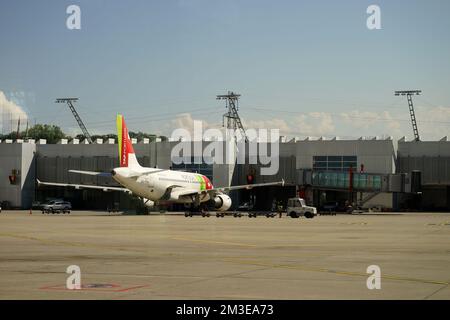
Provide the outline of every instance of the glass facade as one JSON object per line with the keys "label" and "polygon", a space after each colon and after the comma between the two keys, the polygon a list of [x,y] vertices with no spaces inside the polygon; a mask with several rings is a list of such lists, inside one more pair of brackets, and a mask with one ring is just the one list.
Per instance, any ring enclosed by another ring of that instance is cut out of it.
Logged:
{"label": "glass facade", "polygon": [[356,170],[357,166],[357,156],[313,156],[313,170],[322,171],[349,171],[350,167]]}
{"label": "glass facade", "polygon": [[[345,188],[349,188],[350,184],[349,185],[350,174],[347,172],[312,172],[312,178],[313,186],[320,187],[336,188],[337,189]],[[382,184],[381,186],[382,177],[381,175],[361,173],[353,173],[353,188],[360,190],[377,191],[381,191]]]}
{"label": "glass facade", "polygon": [[349,188],[350,184],[349,180],[350,178],[349,170],[353,167],[353,180],[352,184],[354,189],[373,191],[381,190],[381,182],[382,178],[381,175],[362,173],[358,173],[357,162],[357,156],[313,156],[313,171],[312,175],[313,185],[319,187],[323,187],[341,189]]}

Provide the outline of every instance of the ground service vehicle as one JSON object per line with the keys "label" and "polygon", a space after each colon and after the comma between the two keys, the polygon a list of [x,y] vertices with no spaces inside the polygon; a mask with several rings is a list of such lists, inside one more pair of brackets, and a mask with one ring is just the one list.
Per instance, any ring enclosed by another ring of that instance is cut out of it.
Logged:
{"label": "ground service vehicle", "polygon": [[307,218],[312,218],[317,215],[317,210],[316,208],[311,206],[307,206],[304,199],[300,198],[290,198],[289,200],[288,198],[287,211],[287,215],[293,218],[299,218],[300,216],[304,216]]}

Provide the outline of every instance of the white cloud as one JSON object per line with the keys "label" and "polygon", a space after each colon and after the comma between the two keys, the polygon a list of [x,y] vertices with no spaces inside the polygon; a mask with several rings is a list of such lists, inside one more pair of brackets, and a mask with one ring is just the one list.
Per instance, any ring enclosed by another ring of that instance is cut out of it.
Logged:
{"label": "white cloud", "polygon": [[402,124],[398,119],[403,119],[405,115],[400,115],[393,117],[389,111],[372,112],[366,111],[353,110],[349,112],[344,112],[340,114],[341,122],[337,127],[348,128],[347,133],[353,133],[354,136],[361,136],[365,135],[376,136],[383,136],[390,135],[398,137],[405,134],[404,130],[405,128],[405,122],[408,122],[406,117]]}
{"label": "white cloud", "polygon": [[311,112],[306,115],[302,115],[295,118],[294,124],[296,128],[296,132],[303,135],[312,136],[320,136],[334,134],[335,132],[335,125],[331,114],[323,112]]}
{"label": "white cloud", "polygon": [[181,129],[185,129],[189,131],[189,132],[193,132],[194,126],[194,121],[201,121],[203,130],[205,130],[211,128],[218,128],[217,124],[212,124],[204,120],[198,119],[194,119],[190,113],[181,113],[183,114],[179,114],[173,119],[168,123],[170,124],[161,130],[165,131],[170,131],[177,128]]}
{"label": "white cloud", "polygon": [[287,120],[282,119],[274,118],[276,119],[258,120],[243,120],[243,124],[245,129],[279,129],[280,133],[284,133],[288,132],[293,128],[285,121]]}
{"label": "white cloud", "polygon": [[[374,112],[368,111],[353,110],[340,113],[312,112],[284,118],[280,117],[259,120],[246,118],[242,119],[245,129],[279,129],[281,135],[292,136],[311,136],[316,137],[323,136],[327,137],[338,136],[345,138],[356,138],[362,136],[378,136],[382,137],[393,136],[395,140],[406,135],[408,139],[412,139],[412,129],[409,114],[407,110],[400,109],[395,113],[386,110]],[[450,122],[450,107],[416,107],[416,115],[422,140],[435,140],[450,134],[449,126]],[[174,129],[181,128],[193,132],[194,124],[195,118],[189,113],[183,113],[168,121],[163,121],[158,127],[158,134],[164,134],[169,136]],[[202,120],[203,131],[210,128],[221,128],[221,123],[212,123]]]}
{"label": "white cloud", "polygon": [[357,110],[353,110],[349,112],[344,112],[340,114],[340,115],[345,123],[352,126],[356,128],[362,128],[367,129],[375,126],[379,126],[380,122],[386,122],[388,127],[392,129],[396,129],[400,128],[400,123],[392,117],[388,111],[374,112],[361,111]]}
{"label": "white cloud", "polygon": [[0,111],[1,121],[0,123],[2,130],[8,130],[11,131],[15,127],[11,128],[11,120],[15,125],[20,117],[20,119],[22,124],[26,123],[28,117],[27,113],[23,109],[23,108],[12,101],[8,100],[3,91],[0,91]]}
{"label": "white cloud", "polygon": [[318,136],[331,134],[335,131],[335,126],[331,114],[323,112],[313,112],[306,114],[304,114],[287,119],[282,119],[278,118],[263,120],[256,120],[244,121],[245,128],[252,128],[259,129],[257,128],[272,129],[279,129],[281,135],[293,135]]}
{"label": "white cloud", "polygon": [[418,124],[418,129],[422,140],[436,140],[441,138],[444,136],[450,136],[450,107],[437,106],[435,107],[420,107],[416,108],[416,116]]}
{"label": "white cloud", "polygon": [[[370,112],[363,112],[355,110],[349,112],[341,113],[342,123],[336,126],[341,129],[346,126],[353,129],[354,135],[390,135],[397,139],[405,135],[409,141],[413,138],[412,124],[407,107],[403,110],[399,110],[394,116],[390,111]],[[417,106],[415,110],[419,134],[422,140],[437,140],[445,136],[450,134],[449,125],[450,127],[450,107],[445,107],[441,106],[431,107]]]}

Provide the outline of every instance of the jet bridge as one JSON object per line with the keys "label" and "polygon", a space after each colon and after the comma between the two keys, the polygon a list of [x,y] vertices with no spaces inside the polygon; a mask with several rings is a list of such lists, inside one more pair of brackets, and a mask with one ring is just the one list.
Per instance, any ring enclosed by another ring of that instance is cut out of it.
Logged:
{"label": "jet bridge", "polygon": [[380,193],[406,193],[421,194],[421,171],[412,171],[411,173],[381,174],[357,172],[327,171],[319,171],[307,169],[304,170],[300,169],[297,173],[297,185],[310,186],[314,189],[319,190],[326,190],[339,191],[353,193],[360,193],[366,195],[358,200],[358,205],[362,205]]}
{"label": "jet bridge", "polygon": [[391,193],[395,192],[414,193],[420,192],[420,172],[414,171],[410,173],[386,174],[365,173],[334,171],[320,171],[305,169],[299,169],[297,176],[297,185],[308,185],[322,189],[341,191],[348,190],[358,192],[386,192]]}

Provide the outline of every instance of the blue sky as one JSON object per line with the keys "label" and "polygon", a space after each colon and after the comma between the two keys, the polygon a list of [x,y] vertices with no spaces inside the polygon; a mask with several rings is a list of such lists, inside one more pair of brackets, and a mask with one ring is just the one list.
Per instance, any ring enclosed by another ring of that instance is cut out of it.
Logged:
{"label": "blue sky", "polygon": [[[424,139],[436,139],[447,134],[450,123],[450,18],[450,2],[445,0],[421,1],[288,1],[246,0],[108,1],[1,1],[0,8],[0,89],[8,98],[24,108],[32,121],[52,123],[73,134],[79,131],[67,107],[53,103],[56,97],[75,96],[80,98],[78,109],[89,130],[93,132],[114,132],[114,113],[123,112],[131,130],[166,133],[178,126],[189,126],[193,119],[202,119],[210,126],[220,125],[224,110],[223,103],[215,100],[215,95],[231,90],[241,93],[241,114],[248,127],[278,127],[287,135],[312,136],[411,135],[406,99],[393,96],[394,89],[422,89],[424,94],[416,99],[419,127]],[[81,7],[81,30],[67,30],[66,25],[66,7],[75,3]],[[368,30],[366,26],[366,7],[375,3],[381,7],[381,30]]]}

